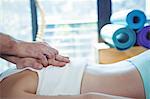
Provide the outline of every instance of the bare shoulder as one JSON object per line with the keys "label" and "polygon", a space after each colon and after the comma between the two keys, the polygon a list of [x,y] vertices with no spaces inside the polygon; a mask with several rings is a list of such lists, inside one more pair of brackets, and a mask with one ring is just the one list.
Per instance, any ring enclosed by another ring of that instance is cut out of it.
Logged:
{"label": "bare shoulder", "polygon": [[24,91],[35,94],[38,83],[38,77],[37,73],[29,70],[24,70],[26,71],[23,71],[19,73],[14,74],[6,78],[2,81],[0,83],[0,89],[2,96],[6,96],[13,93],[14,95],[18,93],[19,91],[19,93]]}

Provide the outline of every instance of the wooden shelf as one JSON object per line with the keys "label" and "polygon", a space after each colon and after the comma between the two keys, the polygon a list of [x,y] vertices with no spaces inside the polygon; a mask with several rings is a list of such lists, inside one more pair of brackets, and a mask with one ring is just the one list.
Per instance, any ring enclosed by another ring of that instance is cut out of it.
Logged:
{"label": "wooden shelf", "polygon": [[142,47],[138,46],[134,46],[136,47],[133,47],[128,50],[124,51],[120,51],[114,48],[104,49],[100,49],[98,50],[99,54],[99,63],[102,64],[108,64],[118,62],[129,58],[137,55],[145,51],[146,49]]}

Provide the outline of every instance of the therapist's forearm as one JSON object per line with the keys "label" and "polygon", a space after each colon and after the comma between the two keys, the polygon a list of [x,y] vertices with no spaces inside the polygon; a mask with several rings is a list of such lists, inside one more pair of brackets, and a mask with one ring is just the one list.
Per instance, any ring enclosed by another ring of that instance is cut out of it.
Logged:
{"label": "therapist's forearm", "polygon": [[17,55],[16,47],[17,45],[17,40],[16,40],[8,35],[1,33],[0,34],[0,54],[14,55]]}

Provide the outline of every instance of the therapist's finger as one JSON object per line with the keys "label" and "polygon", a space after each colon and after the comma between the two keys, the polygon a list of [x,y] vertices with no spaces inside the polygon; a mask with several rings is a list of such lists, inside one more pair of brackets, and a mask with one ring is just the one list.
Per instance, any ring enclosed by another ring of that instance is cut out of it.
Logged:
{"label": "therapist's finger", "polygon": [[62,67],[66,65],[68,63],[64,62],[58,61],[54,59],[49,59],[49,65],[60,67]]}
{"label": "therapist's finger", "polygon": [[40,59],[43,66],[47,66],[48,65],[48,61],[47,57],[43,54],[39,54],[39,59]]}
{"label": "therapist's finger", "polygon": [[48,46],[49,50],[51,51],[56,55],[58,55],[58,50],[57,50],[49,45],[47,42],[44,42],[44,44]]}
{"label": "therapist's finger", "polygon": [[58,51],[52,48],[48,49],[44,51],[43,52],[44,55],[49,59],[55,58],[58,53]]}
{"label": "therapist's finger", "polygon": [[36,62],[32,64],[32,68],[37,69],[39,70],[43,68],[43,65],[39,63]]}
{"label": "therapist's finger", "polygon": [[56,58],[57,62],[58,61],[69,63],[70,62],[69,57],[61,56],[62,55],[57,55]]}
{"label": "therapist's finger", "polygon": [[51,47],[50,50],[52,50],[52,52],[56,55],[60,54],[59,53],[58,50],[55,49]]}
{"label": "therapist's finger", "polygon": [[43,50],[43,54],[45,54],[49,59],[54,58],[55,58],[56,55],[58,55],[58,51],[52,47],[48,45],[49,44],[45,42],[42,44],[46,45],[42,47],[44,48],[41,50]]}

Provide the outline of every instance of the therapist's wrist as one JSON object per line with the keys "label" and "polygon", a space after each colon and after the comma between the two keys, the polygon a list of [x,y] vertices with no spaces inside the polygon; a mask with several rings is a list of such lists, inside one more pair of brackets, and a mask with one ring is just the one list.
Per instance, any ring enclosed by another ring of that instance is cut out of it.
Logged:
{"label": "therapist's wrist", "polygon": [[14,43],[13,52],[14,52],[16,56],[21,57],[27,57],[26,53],[28,53],[27,49],[30,49],[30,47],[26,46],[30,43],[28,42],[23,41],[19,40],[16,40],[16,43]]}
{"label": "therapist's wrist", "polygon": [[22,41],[18,40],[14,40],[12,43],[12,50],[11,48],[12,55],[19,56],[19,46]]}

